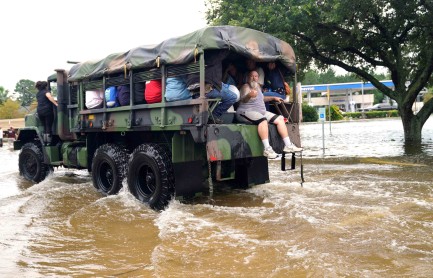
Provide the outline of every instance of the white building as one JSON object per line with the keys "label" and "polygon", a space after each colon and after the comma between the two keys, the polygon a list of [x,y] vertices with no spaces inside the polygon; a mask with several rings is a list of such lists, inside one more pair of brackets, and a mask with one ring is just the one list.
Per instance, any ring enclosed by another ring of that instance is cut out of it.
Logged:
{"label": "white building", "polygon": [[[321,107],[329,105],[337,105],[341,110],[349,112],[355,112],[356,110],[366,108],[372,106],[374,101],[374,95],[365,93],[367,91],[377,89],[369,82],[352,82],[350,83],[322,84],[314,85],[301,85],[301,91],[304,96],[306,95],[306,99],[304,99],[309,105]],[[381,81],[381,83],[391,88],[395,88],[393,82],[389,80]]]}

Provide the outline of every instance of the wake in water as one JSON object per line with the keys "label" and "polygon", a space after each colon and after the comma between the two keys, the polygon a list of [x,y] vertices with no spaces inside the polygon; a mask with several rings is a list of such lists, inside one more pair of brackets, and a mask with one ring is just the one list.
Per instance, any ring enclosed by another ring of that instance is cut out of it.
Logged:
{"label": "wake in water", "polygon": [[[270,183],[256,186],[246,190],[216,187],[211,200],[207,195],[191,200],[173,200],[165,211],[157,212],[140,203],[130,194],[125,186],[117,195],[106,197],[97,192],[87,171],[59,169],[41,183],[33,185],[21,179],[18,173],[17,152],[0,149],[0,161],[9,161],[0,168],[0,276],[13,277],[18,273],[25,277],[115,276],[170,277],[294,277],[298,276],[401,277],[429,277],[433,275],[433,226],[432,149],[425,148],[415,155],[409,155],[401,145],[398,121],[387,121],[333,124],[333,137],[327,141],[325,156],[321,153],[320,125],[303,125],[304,165],[305,182],[301,185],[299,168],[293,171],[280,172],[279,161],[270,161]],[[377,129],[389,135],[376,135]],[[425,145],[432,146],[427,137]],[[349,125],[352,136],[346,133]],[[426,130],[433,130],[430,125]]]}

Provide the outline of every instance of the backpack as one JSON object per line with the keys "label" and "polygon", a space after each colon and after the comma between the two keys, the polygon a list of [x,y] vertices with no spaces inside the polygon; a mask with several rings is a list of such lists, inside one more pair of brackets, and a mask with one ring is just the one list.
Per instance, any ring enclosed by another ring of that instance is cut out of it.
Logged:
{"label": "backpack", "polygon": [[88,109],[92,109],[101,108],[103,105],[103,91],[101,90],[87,90],[85,93],[85,105]]}
{"label": "backpack", "polygon": [[145,99],[147,103],[156,103],[161,102],[162,98],[162,86],[160,78],[159,80],[152,80],[147,83],[146,82],[145,93]]}
{"label": "backpack", "polygon": [[187,86],[183,78],[179,77],[168,77],[166,83],[166,88],[165,97],[167,102],[179,100],[191,99],[191,94],[189,90],[188,91]]}
{"label": "backpack", "polygon": [[117,86],[117,97],[118,101],[121,106],[129,105],[130,103],[130,87],[127,85]]}
{"label": "backpack", "polygon": [[117,92],[116,87],[112,86],[110,87],[108,87],[105,91],[105,98],[107,107],[111,108],[114,107],[118,107],[119,105],[119,103],[117,97]]}

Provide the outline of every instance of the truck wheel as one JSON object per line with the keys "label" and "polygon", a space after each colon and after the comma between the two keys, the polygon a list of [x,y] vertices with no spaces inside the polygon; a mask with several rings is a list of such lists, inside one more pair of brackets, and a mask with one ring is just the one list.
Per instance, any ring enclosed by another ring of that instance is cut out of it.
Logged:
{"label": "truck wheel", "polygon": [[144,203],[148,203],[151,208],[157,210],[161,210],[165,208],[172,197],[174,192],[174,185],[173,170],[171,160],[166,150],[156,144],[142,144],[135,149],[130,159],[128,167],[128,174],[127,181],[130,192],[140,201]]}
{"label": "truck wheel", "polygon": [[92,163],[92,174],[93,184],[97,190],[105,195],[112,195],[118,193],[122,186],[122,182],[125,176],[128,157],[127,151],[119,146],[114,144],[104,144],[97,149],[94,155]]}
{"label": "truck wheel", "polygon": [[26,143],[22,148],[19,157],[19,171],[21,176],[28,180],[33,182],[38,183],[44,180],[49,174],[51,169],[49,165],[43,163],[44,159],[43,153],[40,147],[33,143]]}

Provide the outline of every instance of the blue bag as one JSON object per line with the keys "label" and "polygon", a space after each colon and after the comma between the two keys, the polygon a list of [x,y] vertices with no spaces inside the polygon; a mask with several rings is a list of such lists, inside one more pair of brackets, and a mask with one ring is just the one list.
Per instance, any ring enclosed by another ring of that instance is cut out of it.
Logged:
{"label": "blue bag", "polygon": [[191,99],[191,95],[183,78],[179,77],[168,77],[166,81],[166,86],[165,97],[167,102],[179,100]]}
{"label": "blue bag", "polygon": [[116,107],[120,106],[117,97],[117,92],[116,87],[112,86],[110,87],[108,87],[105,91],[105,98],[107,107]]}

